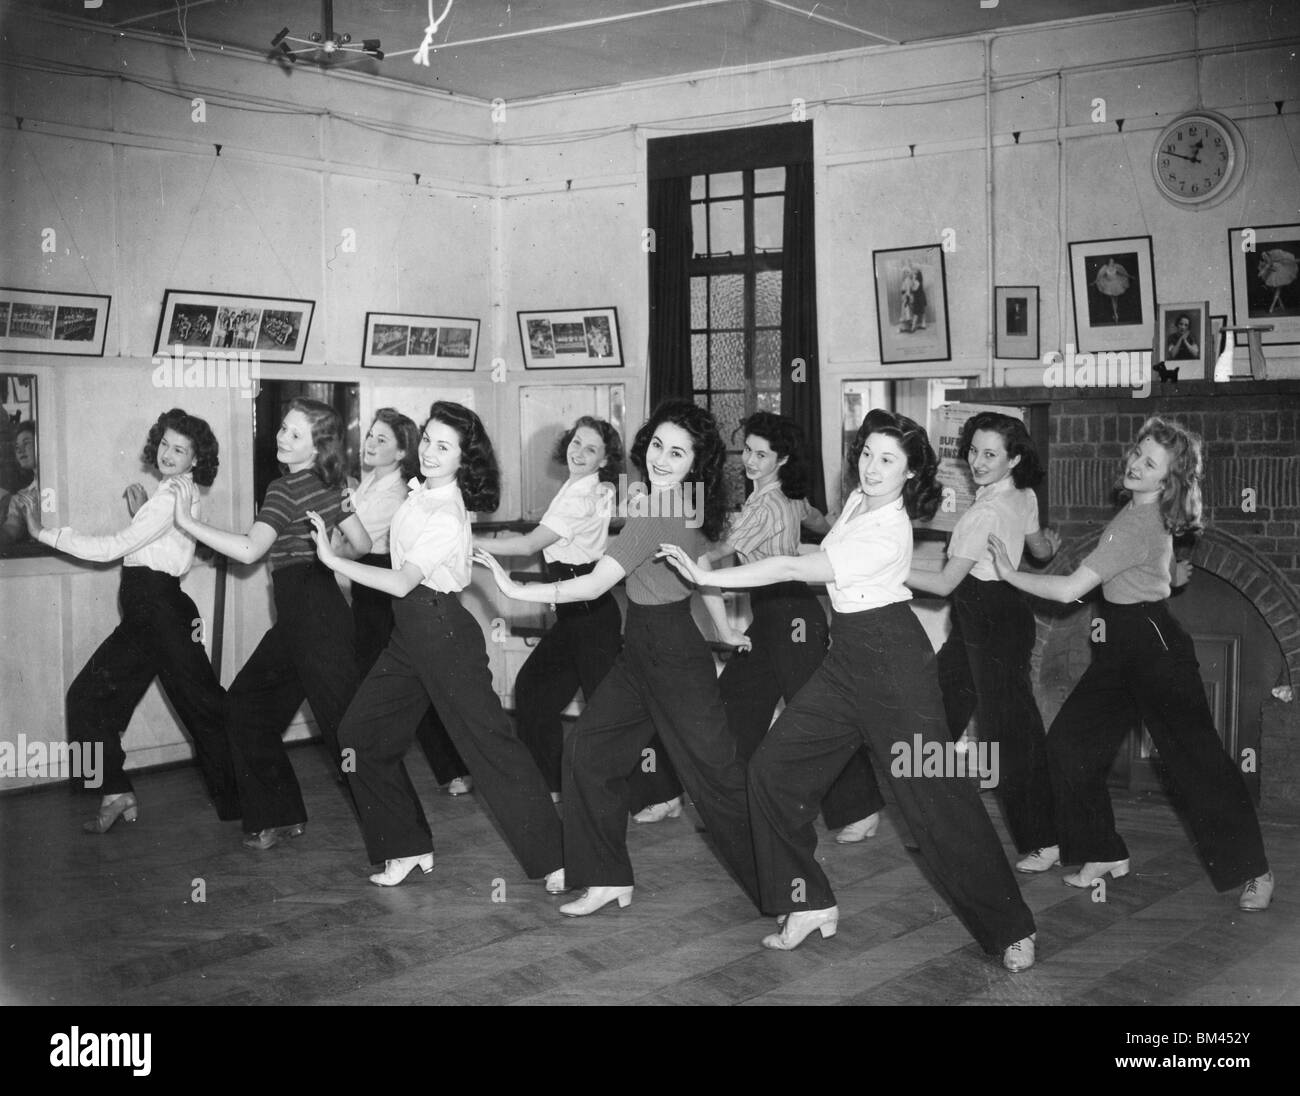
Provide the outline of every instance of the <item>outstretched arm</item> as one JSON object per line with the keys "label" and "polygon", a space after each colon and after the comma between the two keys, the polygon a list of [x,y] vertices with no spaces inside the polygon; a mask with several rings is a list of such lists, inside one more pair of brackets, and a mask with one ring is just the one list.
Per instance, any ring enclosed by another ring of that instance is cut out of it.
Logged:
{"label": "outstretched arm", "polygon": [[997,536],[990,536],[989,544],[993,554],[993,562],[999,578],[1024,592],[1040,598],[1066,603],[1079,600],[1102,582],[1101,577],[1087,566],[1080,566],[1072,575],[1041,575],[1021,572],[1013,568],[1004,543]]}
{"label": "outstretched arm", "polygon": [[941,597],[946,597],[968,576],[976,561],[959,557],[953,557],[948,559],[942,571],[938,573],[910,568],[906,582],[908,586],[919,591]]}
{"label": "outstretched arm", "polygon": [[511,579],[491,553],[481,548],[474,551],[474,560],[488,568],[502,593],[515,600],[541,604],[566,604],[593,600],[614,587],[626,575],[623,567],[608,556],[602,557],[590,573],[556,583],[540,583],[520,584]]}
{"label": "outstretched arm", "polygon": [[421,583],[424,576],[419,566],[412,562],[406,562],[401,569],[377,567],[344,557],[336,553],[331,543],[331,538],[322,518],[314,510],[306,512],[313,525],[312,537],[316,544],[318,558],[330,569],[354,582],[380,591],[395,597],[403,597]]}
{"label": "outstretched arm", "polygon": [[664,558],[689,581],[697,585],[727,588],[749,588],[793,581],[821,584],[834,582],[834,575],[830,560],[824,551],[794,556],[772,556],[752,563],[709,571],[702,569],[677,545],[663,544],[656,558]]}
{"label": "outstretched arm", "polygon": [[485,551],[495,556],[516,556],[533,555],[560,540],[559,535],[547,527],[540,524],[528,533],[501,537],[477,536],[473,538],[473,547],[477,550]]}

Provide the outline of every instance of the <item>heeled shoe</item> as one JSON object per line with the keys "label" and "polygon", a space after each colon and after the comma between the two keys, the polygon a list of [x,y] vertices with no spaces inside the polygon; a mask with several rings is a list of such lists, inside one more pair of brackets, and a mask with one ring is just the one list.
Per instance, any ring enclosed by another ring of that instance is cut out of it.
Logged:
{"label": "heeled shoe", "polygon": [[83,823],[83,832],[104,835],[120,817],[129,824],[138,820],[138,802],[133,793],[120,793],[115,795],[105,797],[101,802],[96,818]]}
{"label": "heeled shoe", "polygon": [[1270,904],[1274,889],[1274,877],[1271,870],[1265,874],[1247,882],[1241,893],[1238,905],[1240,910],[1257,912],[1266,910]]}
{"label": "heeled shoe", "polygon": [[545,890],[547,894],[557,895],[565,893],[568,889],[565,880],[565,872],[563,867],[547,874],[545,878]]}
{"label": "heeled shoe", "polygon": [[794,949],[809,935],[815,930],[820,931],[823,938],[831,938],[837,933],[838,906],[833,906],[825,909],[794,912],[786,916],[780,933],[766,936],[762,941],[762,946],[770,949],[788,951]]}
{"label": "heeled shoe", "polygon": [[305,832],[305,822],[284,826],[267,828],[257,832],[246,835],[242,843],[247,848],[262,851],[272,848],[285,838],[292,838],[300,836]]}
{"label": "heeled shoe", "polygon": [[1027,874],[1044,872],[1049,870],[1060,863],[1059,845],[1037,848],[1015,864],[1016,871]]}
{"label": "heeled shoe", "polygon": [[656,823],[666,819],[674,819],[680,817],[682,813],[682,805],[680,797],[676,797],[669,801],[649,806],[633,815],[633,821],[640,824]]}
{"label": "heeled shoe", "polygon": [[582,898],[559,907],[560,914],[571,917],[587,916],[616,901],[620,909],[630,905],[634,888],[630,886],[613,886],[609,887],[592,887],[587,889]]}
{"label": "heeled shoe", "polygon": [[1108,874],[1117,879],[1127,875],[1130,869],[1130,862],[1128,858],[1117,862],[1088,862],[1077,872],[1064,877],[1065,884],[1072,887],[1084,889],[1090,888],[1094,882]]}
{"label": "heeled shoe", "polygon": [[880,819],[879,811],[868,816],[841,829],[835,838],[837,844],[847,844],[860,842],[875,835],[877,831]]}
{"label": "heeled shoe", "polygon": [[1013,973],[1018,973],[1028,969],[1035,964],[1035,948],[1036,932],[1027,937],[1012,944],[1004,950],[1002,961],[1005,969]]}
{"label": "heeled shoe", "polygon": [[466,776],[458,777],[449,782],[446,789],[448,794],[455,797],[467,794],[472,791],[473,783],[471,776],[467,775]]}
{"label": "heeled shoe", "polygon": [[422,855],[385,860],[385,871],[369,876],[369,882],[379,886],[397,886],[418,866],[426,876],[433,871],[434,863],[433,852]]}

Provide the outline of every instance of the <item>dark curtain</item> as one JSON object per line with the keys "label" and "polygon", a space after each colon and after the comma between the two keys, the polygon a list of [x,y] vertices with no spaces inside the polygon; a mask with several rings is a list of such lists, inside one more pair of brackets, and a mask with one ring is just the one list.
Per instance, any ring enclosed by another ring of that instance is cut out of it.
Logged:
{"label": "dark curtain", "polygon": [[692,250],[692,230],[690,200],[691,177],[651,179],[649,183],[649,226],[654,230],[653,247],[649,254],[650,325],[649,330],[649,401],[651,410],[664,399],[674,397],[691,398],[693,393],[690,342],[690,299],[689,266]]}
{"label": "dark curtain", "polygon": [[[782,299],[781,316],[781,410],[800,426],[807,441],[809,462],[809,501],[824,512],[827,507],[821,449],[821,437],[815,266],[813,166],[811,162],[787,164],[784,212]],[[804,369],[797,371],[794,359],[802,359]],[[798,371],[803,379],[795,379]]]}

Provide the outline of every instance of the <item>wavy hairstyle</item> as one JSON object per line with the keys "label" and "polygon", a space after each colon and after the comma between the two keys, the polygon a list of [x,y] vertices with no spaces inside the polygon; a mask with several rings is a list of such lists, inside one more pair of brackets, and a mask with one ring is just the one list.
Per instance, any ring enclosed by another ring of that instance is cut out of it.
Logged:
{"label": "wavy hairstyle", "polygon": [[1011,476],[1015,487],[1023,489],[1036,487],[1043,480],[1044,472],[1036,447],[1023,422],[1011,416],[998,412],[986,411],[977,414],[966,421],[961,431],[957,455],[963,462],[967,461],[976,431],[995,432],[1001,436],[1008,459],[1021,458],[1011,470]]}
{"label": "wavy hairstyle", "polygon": [[386,425],[394,435],[397,447],[404,453],[398,465],[403,479],[408,480],[419,475],[419,452],[420,431],[412,419],[391,407],[377,409],[372,419],[371,430],[377,421]]}
{"label": "wavy hairstyle", "polygon": [[341,415],[327,404],[317,400],[300,396],[292,399],[286,411],[296,410],[304,415],[310,423],[313,443],[316,451],[312,470],[327,487],[340,487],[346,482],[346,460],[344,450],[344,425]]}
{"label": "wavy hairstyle", "polygon": [[[1125,458],[1123,469],[1145,439],[1150,438],[1165,450],[1169,458],[1169,468],[1157,503],[1166,529],[1174,535],[1198,532],[1203,526],[1202,499],[1203,454],[1201,437],[1175,421],[1152,416],[1142,424]],[[1116,488],[1116,495],[1121,504],[1127,504],[1132,499],[1132,492],[1124,486],[1124,473],[1122,469]]]}
{"label": "wavy hairstyle", "polygon": [[[25,433],[30,433],[33,437],[34,444],[38,445],[37,436],[37,425],[36,420],[24,420],[15,425],[13,440],[15,447],[20,436]],[[15,486],[20,489],[29,485],[36,480],[36,470],[19,468]]]}
{"label": "wavy hairstyle", "polygon": [[786,458],[785,463],[778,468],[777,474],[782,492],[791,500],[806,499],[808,484],[808,467],[803,432],[793,420],[786,416],[766,411],[758,411],[742,421],[736,431],[744,438],[752,435],[764,439],[779,458]]}
{"label": "wavy hairstyle", "polygon": [[457,475],[457,483],[467,510],[477,512],[490,512],[498,509],[500,498],[500,472],[492,444],[484,425],[476,413],[460,404],[448,401],[437,401],[431,405],[429,417],[421,428],[422,432],[432,420],[441,423],[456,431],[460,442],[461,460]]}
{"label": "wavy hairstyle", "polygon": [[648,479],[646,468],[646,454],[651,440],[660,425],[670,423],[686,431],[692,440],[693,464],[683,481],[702,484],[704,499],[701,529],[706,539],[717,542],[726,524],[727,504],[723,475],[726,450],[713,415],[689,399],[676,398],[663,400],[635,436],[630,456],[635,467]]}
{"label": "wavy hairstyle", "polygon": [[617,429],[605,420],[591,416],[581,416],[558,439],[552,454],[552,460],[567,467],[567,450],[577,430],[584,427],[592,430],[600,436],[606,451],[606,460],[604,466],[598,470],[598,480],[616,485],[623,470],[625,458],[622,439]]}
{"label": "wavy hairstyle", "polygon": [[895,439],[906,456],[911,477],[905,481],[901,496],[909,517],[929,520],[937,511],[942,495],[942,489],[936,479],[938,461],[924,428],[908,417],[880,409],[873,409],[868,412],[851,445],[846,470],[856,479],[857,464],[866,440],[871,434],[881,434]]}
{"label": "wavy hairstyle", "polygon": [[215,480],[219,466],[219,444],[209,425],[204,419],[191,415],[179,408],[174,408],[158,416],[156,423],[150,428],[140,459],[151,468],[156,468],[158,447],[165,433],[169,429],[187,438],[194,449],[194,461],[191,472],[195,485],[209,487]]}

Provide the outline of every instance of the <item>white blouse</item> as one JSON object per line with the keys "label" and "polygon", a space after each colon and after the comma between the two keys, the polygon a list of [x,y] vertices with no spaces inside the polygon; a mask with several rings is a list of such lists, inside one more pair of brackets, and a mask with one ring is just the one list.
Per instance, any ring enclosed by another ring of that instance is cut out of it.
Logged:
{"label": "white blouse", "polygon": [[391,526],[389,547],[393,570],[400,570],[406,562],[416,563],[424,577],[421,584],[437,592],[458,592],[470,584],[472,564],[472,540],[471,525],[457,481],[432,489],[413,479],[409,481],[410,493],[394,515]]}
{"label": "white blouse", "polygon": [[1018,568],[1023,555],[1025,537],[1039,530],[1037,495],[1029,488],[1016,488],[1010,475],[996,483],[980,487],[972,505],[957,522],[951,535],[947,553],[949,557],[976,561],[970,573],[980,581],[998,581],[987,539],[995,533],[1006,546],[1013,568]]}
{"label": "white blouse", "polygon": [[371,553],[382,554],[389,552],[389,539],[392,520],[398,509],[406,499],[410,489],[406,482],[402,480],[400,467],[396,467],[381,476],[372,471],[365,473],[352,495],[353,505],[356,513],[372,542]]}
{"label": "white blouse", "polygon": [[911,523],[901,499],[874,510],[865,509],[866,498],[859,488],[850,495],[842,513],[821,544],[831,563],[834,580],[828,587],[832,608],[841,613],[860,612],[911,599],[911,593],[905,584],[912,560],[913,542]]}
{"label": "white blouse", "polygon": [[560,537],[559,541],[543,549],[543,556],[546,561],[575,565],[594,563],[604,555],[608,538],[609,523],[614,510],[614,492],[612,486],[601,481],[595,472],[574,481],[566,481],[555,495],[540,523]]}

